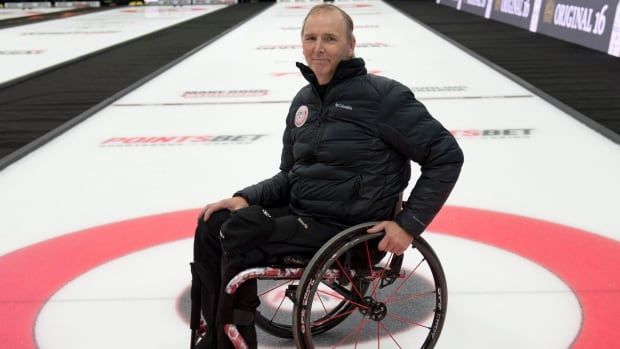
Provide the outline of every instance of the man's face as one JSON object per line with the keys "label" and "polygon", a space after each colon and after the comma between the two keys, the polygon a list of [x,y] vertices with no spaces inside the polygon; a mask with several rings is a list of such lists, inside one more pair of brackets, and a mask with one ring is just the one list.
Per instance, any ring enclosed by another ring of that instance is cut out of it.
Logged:
{"label": "man's face", "polygon": [[338,11],[331,10],[321,10],[310,15],[306,20],[302,37],[303,54],[308,65],[318,78],[319,84],[323,85],[328,83],[334,75],[336,68],[340,61],[349,59],[353,56],[355,44],[355,38],[349,39],[346,28],[346,24],[343,17]]}

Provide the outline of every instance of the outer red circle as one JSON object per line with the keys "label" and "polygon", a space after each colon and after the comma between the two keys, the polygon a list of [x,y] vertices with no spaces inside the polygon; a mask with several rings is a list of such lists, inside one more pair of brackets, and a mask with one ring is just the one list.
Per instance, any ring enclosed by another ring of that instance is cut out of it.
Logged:
{"label": "outer red circle", "polygon": [[[620,242],[581,230],[536,219],[484,210],[460,207],[446,206],[437,217],[429,230],[478,241],[498,247],[525,257],[550,270],[568,284],[578,298],[582,308],[582,326],[573,343],[573,348],[620,348],[620,337],[615,334],[620,325],[620,279],[617,274],[620,269]],[[79,231],[38,243],[15,251],[0,257],[0,343],[2,347],[17,349],[35,349],[34,328],[37,316],[47,300],[66,284],[86,272],[104,263],[136,251],[161,244],[192,237],[198,210],[186,210],[124,221]]]}

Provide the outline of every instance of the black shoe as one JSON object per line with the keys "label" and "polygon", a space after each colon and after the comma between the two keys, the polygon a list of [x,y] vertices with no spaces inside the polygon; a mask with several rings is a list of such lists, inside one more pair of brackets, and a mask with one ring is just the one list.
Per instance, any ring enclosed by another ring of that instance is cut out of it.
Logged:
{"label": "black shoe", "polygon": [[194,345],[193,349],[217,349],[217,345],[216,341],[212,338],[205,336],[204,336]]}

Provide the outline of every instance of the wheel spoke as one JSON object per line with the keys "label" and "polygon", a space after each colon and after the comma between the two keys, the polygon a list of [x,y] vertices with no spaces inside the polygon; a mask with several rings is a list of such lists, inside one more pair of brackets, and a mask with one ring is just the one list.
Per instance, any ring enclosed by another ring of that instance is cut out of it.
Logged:
{"label": "wheel spoke", "polygon": [[275,310],[273,315],[270,320],[272,323],[278,313],[283,303],[286,298],[286,296],[283,296],[278,306]]}
{"label": "wheel spoke", "polygon": [[[384,276],[386,268],[384,268],[388,266],[389,266],[394,256],[394,254],[390,253],[386,264],[385,265],[385,266],[381,271],[379,276],[378,276],[377,280],[382,280]],[[377,282],[374,287],[371,293],[371,296],[375,298],[376,294],[378,287],[380,284],[380,282]]]}
{"label": "wheel spoke", "polygon": [[400,302],[409,301],[418,298],[430,295],[436,294],[436,290],[431,290],[431,291],[420,293],[414,294],[404,297],[394,298],[394,297],[389,299],[385,301],[385,304],[392,304]]}
{"label": "wheel spoke", "polygon": [[332,348],[336,348],[340,345],[344,343],[355,333],[358,337],[360,332],[369,320],[368,320],[364,318],[360,321],[360,324],[356,327],[354,331],[346,335],[333,346]]}
{"label": "wheel spoke", "polygon": [[343,317],[345,317],[356,311],[356,309],[352,309],[352,310],[340,313],[337,315],[326,318],[323,318],[316,321],[313,321],[312,324],[314,326],[319,326],[329,321]]}
{"label": "wheel spoke", "polygon": [[364,297],[359,290],[353,281],[351,277],[348,272],[345,271],[344,267],[343,267],[338,259],[339,258],[336,258],[336,262],[341,271],[347,278],[350,283],[351,283],[352,287],[355,291],[361,300],[362,299],[365,298]]}
{"label": "wheel spoke", "polygon": [[372,275],[372,264],[370,252],[368,244],[368,241],[365,241],[365,247],[367,259],[369,272],[369,275]]}
{"label": "wheel spoke", "polygon": [[361,307],[365,309],[369,309],[368,308],[367,306],[344,297],[339,294],[335,294],[331,293],[321,290],[316,290],[320,293],[323,293],[333,297],[339,299],[346,301],[359,307]]}
{"label": "wheel spoke", "polygon": [[396,340],[393,335],[385,326],[382,322],[378,322],[384,330],[390,337],[394,343],[399,347],[397,348],[402,348],[398,342]]}
{"label": "wheel spoke", "polygon": [[405,283],[416,271],[419,267],[425,260],[426,259],[422,259],[416,266],[400,283],[389,295],[386,299],[386,302],[390,302],[394,294],[400,290]]}
{"label": "wheel spoke", "polygon": [[419,323],[402,317],[391,313],[388,313],[387,316],[396,320],[409,324],[425,328],[430,330],[431,329],[430,327]]}
{"label": "wheel spoke", "polygon": [[259,294],[257,295],[260,297],[280,287],[293,282],[293,280],[288,280],[275,286],[267,290],[266,290]]}
{"label": "wheel spoke", "polygon": [[317,294],[317,298],[318,298],[324,310],[325,314],[328,314],[328,312],[327,308],[324,303],[322,299],[320,294]]}

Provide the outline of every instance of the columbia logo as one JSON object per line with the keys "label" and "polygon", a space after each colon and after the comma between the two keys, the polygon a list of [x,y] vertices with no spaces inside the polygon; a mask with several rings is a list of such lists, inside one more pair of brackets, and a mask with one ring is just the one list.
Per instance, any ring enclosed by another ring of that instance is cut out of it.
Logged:
{"label": "columbia logo", "polygon": [[351,106],[342,104],[341,103],[337,103],[334,105],[338,108],[349,110],[352,110],[353,108]]}

